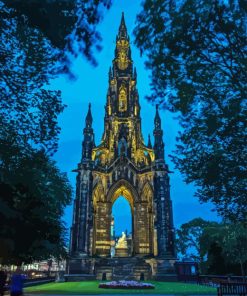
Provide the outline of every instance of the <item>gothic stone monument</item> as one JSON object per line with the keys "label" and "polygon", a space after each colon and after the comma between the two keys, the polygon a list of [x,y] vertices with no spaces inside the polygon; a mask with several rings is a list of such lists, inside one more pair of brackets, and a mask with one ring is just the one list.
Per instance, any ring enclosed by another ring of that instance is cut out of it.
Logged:
{"label": "gothic stone monument", "polygon": [[[92,125],[93,119],[90,106],[85,120],[84,137],[82,145],[82,158],[76,170],[77,176],[76,197],[74,201],[74,210],[70,244],[70,256],[67,266],[67,273],[71,275],[75,274],[88,275],[100,277],[105,272],[108,278],[117,278],[117,270],[119,266],[120,278],[125,266],[128,274],[137,279],[142,272],[147,277],[158,278],[174,272],[175,253],[174,246],[174,235],[172,209],[172,203],[170,197],[169,170],[164,158],[164,151],[163,132],[161,126],[161,121],[157,105],[154,121],[154,145],[152,146],[150,136],[147,145],[145,145],[141,130],[140,106],[137,85],[137,74],[131,56],[130,42],[123,15],[116,40],[115,56],[109,71],[109,85],[105,107],[104,130],[101,143],[96,147]],[[125,197],[131,206],[132,218],[132,256],[128,258],[110,258],[111,244],[111,235],[112,207],[116,199],[121,196]]]}

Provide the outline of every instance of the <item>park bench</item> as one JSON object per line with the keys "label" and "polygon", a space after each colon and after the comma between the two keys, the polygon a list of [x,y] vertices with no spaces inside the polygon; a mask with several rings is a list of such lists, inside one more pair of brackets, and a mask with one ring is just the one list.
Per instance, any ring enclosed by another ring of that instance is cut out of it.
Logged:
{"label": "park bench", "polygon": [[218,296],[222,296],[229,295],[233,296],[234,295],[243,296],[247,296],[247,283],[220,283],[220,285],[217,289]]}

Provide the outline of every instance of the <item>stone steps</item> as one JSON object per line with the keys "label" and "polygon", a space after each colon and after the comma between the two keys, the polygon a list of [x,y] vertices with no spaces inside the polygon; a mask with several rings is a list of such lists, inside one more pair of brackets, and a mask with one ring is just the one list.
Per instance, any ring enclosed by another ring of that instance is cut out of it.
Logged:
{"label": "stone steps", "polygon": [[97,280],[98,279],[102,280],[103,273],[107,274],[106,275],[107,280],[124,280],[122,279],[129,280],[140,280],[143,276],[145,280],[151,277],[151,274],[150,265],[146,263],[144,259],[140,258],[129,258],[122,257],[120,258],[112,258],[108,260],[103,260],[98,262],[96,269]]}

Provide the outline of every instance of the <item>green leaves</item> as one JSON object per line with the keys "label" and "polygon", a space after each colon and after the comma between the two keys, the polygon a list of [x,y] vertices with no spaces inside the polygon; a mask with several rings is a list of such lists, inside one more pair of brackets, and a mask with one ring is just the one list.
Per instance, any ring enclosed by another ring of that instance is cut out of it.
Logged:
{"label": "green leaves", "polygon": [[206,221],[200,218],[196,218],[182,225],[181,225],[180,229],[177,230],[177,244],[178,250],[182,255],[187,256],[188,256],[195,259],[196,261],[201,262],[203,261],[203,256],[205,255],[202,251],[200,242],[205,228],[212,224],[214,224],[214,222],[212,222]]}
{"label": "green leaves", "polygon": [[239,271],[244,275],[244,265],[247,261],[247,229],[241,224],[231,224],[206,221],[200,218],[196,218],[182,225],[177,231],[177,243],[178,251],[184,256],[188,256],[192,258],[200,264],[201,272],[207,273],[226,274],[238,270],[234,268],[234,265],[240,265]]}
{"label": "green leaves", "polygon": [[134,31],[136,44],[147,56],[146,67],[152,71],[151,80],[152,93],[148,100],[161,102],[164,108],[180,114],[179,120],[183,129],[177,139],[178,143],[172,159],[176,167],[184,176],[186,182],[193,182],[198,188],[196,195],[203,202],[212,201],[219,214],[228,219],[245,222],[247,215],[247,208],[242,206],[247,203],[247,197],[244,192],[246,185],[246,156],[247,112],[246,107],[247,59],[245,25],[246,13],[241,1],[211,1],[207,0],[197,1],[187,0],[182,2],[162,1],[143,1],[142,11],[137,17],[137,24]]}
{"label": "green leaves", "polygon": [[111,0],[97,1],[67,0],[69,1],[38,0],[26,1],[16,0],[10,1],[0,0],[0,158],[0,226],[0,258],[8,263],[29,262],[54,255],[61,256],[66,254],[65,248],[67,236],[64,224],[61,220],[65,207],[71,202],[71,189],[66,175],[60,172],[55,163],[49,158],[57,151],[60,128],[57,121],[59,115],[65,107],[62,102],[60,90],[49,90],[49,81],[62,73],[74,77],[70,71],[71,59],[80,53],[93,64],[97,64],[92,51],[100,48],[101,38],[95,27],[101,19],[103,10],[110,8]]}
{"label": "green leaves", "polygon": [[213,260],[210,257],[210,248],[213,246],[218,246],[220,249],[220,256],[222,256],[226,265],[233,265],[235,264],[240,265],[241,274],[245,275],[244,269],[244,265],[247,261],[247,231],[245,227],[241,224],[237,223],[238,224],[215,224],[214,226],[205,228],[201,241],[201,245],[204,252],[208,254],[209,262]]}
{"label": "green leaves", "polygon": [[2,181],[0,185],[0,202],[5,206],[0,209],[0,222],[1,226],[0,233],[0,238],[1,242],[7,242],[11,247],[5,248],[1,251],[0,256],[4,262],[8,263],[25,262],[29,262],[36,260],[46,259],[53,255],[58,257],[65,254],[65,250],[67,243],[67,232],[61,217],[63,216],[65,207],[71,203],[71,187],[66,176],[59,171],[54,162],[42,152],[34,152],[28,156],[19,157],[19,163],[15,165],[14,171],[9,167],[2,167]]}

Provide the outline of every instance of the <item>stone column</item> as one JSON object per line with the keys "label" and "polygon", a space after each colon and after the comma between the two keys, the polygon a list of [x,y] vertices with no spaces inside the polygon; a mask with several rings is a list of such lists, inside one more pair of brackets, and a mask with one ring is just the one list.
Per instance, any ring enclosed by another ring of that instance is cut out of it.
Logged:
{"label": "stone column", "polygon": [[97,213],[95,217],[95,232],[96,230],[95,239],[95,254],[99,256],[106,257],[110,256],[111,241],[110,234],[111,219],[110,218],[110,203],[108,202],[103,202],[99,201],[98,203],[97,201],[97,210],[96,208]]}
{"label": "stone column", "polygon": [[155,179],[155,198],[157,205],[157,229],[158,251],[158,256],[167,256],[169,251],[170,251],[168,247],[170,244],[170,239],[169,234],[171,230],[172,224],[171,226],[171,221],[172,217],[170,217],[171,213],[170,200],[169,189],[170,191],[168,177],[166,176],[166,172],[157,172]]}
{"label": "stone column", "polygon": [[145,255],[150,254],[150,242],[149,238],[150,238],[148,210],[148,203],[147,201],[143,201],[141,202],[136,202],[135,207],[136,205],[136,226],[137,228],[135,240],[136,246],[136,253],[141,254]]}

